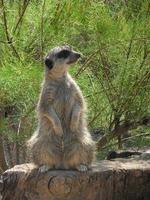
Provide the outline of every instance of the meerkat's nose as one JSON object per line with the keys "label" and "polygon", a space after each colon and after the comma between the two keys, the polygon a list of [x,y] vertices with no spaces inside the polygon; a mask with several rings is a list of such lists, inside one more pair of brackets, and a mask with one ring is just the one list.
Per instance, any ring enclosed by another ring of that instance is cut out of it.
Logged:
{"label": "meerkat's nose", "polygon": [[81,54],[80,53],[76,53],[76,57],[79,58],[81,57]]}

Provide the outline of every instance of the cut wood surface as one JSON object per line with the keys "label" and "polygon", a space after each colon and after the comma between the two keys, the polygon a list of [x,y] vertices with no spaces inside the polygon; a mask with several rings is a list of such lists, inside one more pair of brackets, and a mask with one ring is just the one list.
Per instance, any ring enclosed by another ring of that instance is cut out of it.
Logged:
{"label": "cut wood surface", "polygon": [[93,164],[92,169],[87,172],[81,172],[70,170],[50,170],[46,172],[40,172],[38,168],[32,164],[26,164],[18,165],[6,171],[3,175],[1,179],[0,185],[0,189],[2,194],[2,200],[150,200],[150,161],[129,159],[127,160],[123,159],[118,161],[101,161],[97,163]]}

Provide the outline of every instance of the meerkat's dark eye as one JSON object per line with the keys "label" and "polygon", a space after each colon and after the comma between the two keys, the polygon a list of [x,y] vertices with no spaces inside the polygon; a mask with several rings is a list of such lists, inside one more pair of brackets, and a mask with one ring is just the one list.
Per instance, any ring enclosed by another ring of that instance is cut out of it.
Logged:
{"label": "meerkat's dark eye", "polygon": [[53,67],[53,61],[49,60],[51,59],[46,58],[45,61],[45,65],[50,69],[54,68]]}
{"label": "meerkat's dark eye", "polygon": [[57,57],[60,58],[66,58],[70,55],[70,51],[68,50],[63,50],[57,54]]}

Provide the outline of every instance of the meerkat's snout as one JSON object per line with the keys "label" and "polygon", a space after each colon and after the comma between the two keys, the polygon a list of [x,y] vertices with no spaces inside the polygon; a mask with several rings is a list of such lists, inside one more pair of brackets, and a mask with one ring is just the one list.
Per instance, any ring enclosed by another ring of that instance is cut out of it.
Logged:
{"label": "meerkat's snout", "polygon": [[71,52],[69,57],[68,60],[67,64],[71,64],[76,62],[81,56],[81,54],[77,52],[73,52],[75,51]]}

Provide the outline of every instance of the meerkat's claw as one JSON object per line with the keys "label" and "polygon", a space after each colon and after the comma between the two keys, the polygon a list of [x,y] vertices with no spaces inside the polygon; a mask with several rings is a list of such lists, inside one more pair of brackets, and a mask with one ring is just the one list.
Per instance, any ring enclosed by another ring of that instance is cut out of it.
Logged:
{"label": "meerkat's claw", "polygon": [[79,171],[84,172],[88,171],[88,169],[87,165],[82,164],[78,166],[77,169]]}
{"label": "meerkat's claw", "polygon": [[51,167],[47,165],[43,165],[39,168],[39,172],[42,173],[49,171],[51,168]]}

